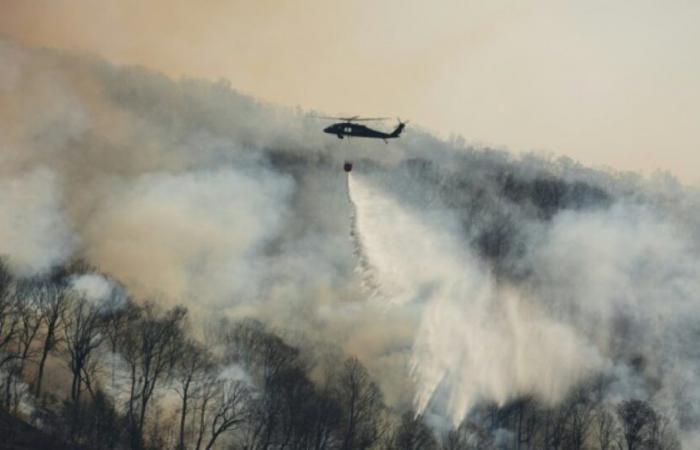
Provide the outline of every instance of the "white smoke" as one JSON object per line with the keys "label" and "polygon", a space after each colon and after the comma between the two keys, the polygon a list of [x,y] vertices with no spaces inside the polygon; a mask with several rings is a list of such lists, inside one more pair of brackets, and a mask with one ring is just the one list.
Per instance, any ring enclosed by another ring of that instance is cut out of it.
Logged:
{"label": "white smoke", "polygon": [[[533,252],[533,264],[539,268],[532,282],[548,306],[557,316],[620,365],[630,364],[635,358],[643,360],[642,387],[633,376],[623,377],[617,387],[623,394],[650,399],[667,407],[673,405],[677,415],[697,418],[697,407],[700,403],[700,362],[697,351],[687,344],[698,331],[697,324],[700,317],[700,260],[692,233],[648,208],[623,203],[602,211],[564,213],[556,219],[541,246]],[[650,390],[646,384],[661,383],[657,391]]]}
{"label": "white smoke", "polygon": [[72,277],[70,285],[71,289],[90,301],[100,302],[109,296],[113,287],[112,282],[97,274],[85,274]]}
{"label": "white smoke", "polygon": [[[576,383],[599,373],[612,376],[611,401],[638,396],[675,412],[683,431],[696,429],[700,420],[700,355],[697,349],[700,280],[699,194],[663,177],[649,181],[586,169],[570,161],[548,161],[532,155],[516,159],[504,152],[468,149],[439,140],[413,127],[393,143],[336,139],[321,133],[322,124],[298,113],[277,109],[236,93],[225,82],[173,81],[142,68],[116,67],[94,58],[27,49],[0,39],[0,253],[18,275],[35,275],[79,257],[124,285],[139,300],[150,296],[164,302],[186,304],[198,318],[214,315],[249,316],[337,345],[360,357],[380,383],[389,404],[430,410],[458,422],[481,401],[503,403],[521,395],[533,395],[554,404]],[[102,298],[107,288],[100,279],[80,277],[73,286],[91,298]],[[350,154],[356,165],[346,185],[341,161]],[[364,260],[358,276],[355,248]],[[356,242],[347,238],[351,226]]]}
{"label": "white smoke", "polygon": [[[291,187],[291,180],[252,167],[249,173],[233,169],[189,172],[182,174],[151,173],[125,183],[115,182],[109,200],[96,208],[93,218],[85,229],[85,237],[94,244],[86,250],[86,256],[107,272],[129,284],[138,294],[159,296],[185,303],[190,298],[198,298],[210,305],[217,301],[222,302],[231,301],[236,296],[252,297],[255,293],[244,290],[256,285],[261,275],[256,258],[266,241],[279,232],[285,212],[284,202]],[[246,280],[246,283],[234,283],[233,280]]]}
{"label": "white smoke", "polygon": [[79,297],[87,300],[98,307],[103,311],[117,310],[123,308],[127,301],[127,295],[123,288],[114,281],[96,273],[85,273],[87,274],[75,275],[70,278],[70,287]]}
{"label": "white smoke", "polygon": [[60,185],[55,174],[44,168],[39,167],[11,177],[0,178],[0,250],[0,255],[5,257],[10,268],[22,276],[30,276],[44,273],[56,265],[65,261],[75,249],[78,240],[67,221],[61,204]]}

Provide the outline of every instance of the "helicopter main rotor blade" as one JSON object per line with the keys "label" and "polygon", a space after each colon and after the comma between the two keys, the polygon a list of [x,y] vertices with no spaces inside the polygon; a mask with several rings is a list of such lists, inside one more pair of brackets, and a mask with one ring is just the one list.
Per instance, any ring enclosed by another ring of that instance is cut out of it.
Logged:
{"label": "helicopter main rotor blade", "polygon": [[359,118],[357,117],[359,116],[350,117],[346,117],[326,116],[311,116],[312,118],[319,119],[332,120],[353,121]]}
{"label": "helicopter main rotor blade", "polygon": [[371,121],[387,120],[390,119],[386,117],[364,118],[358,116],[348,117],[340,117],[320,116],[312,116],[315,118],[321,119],[336,120],[340,120],[348,122]]}

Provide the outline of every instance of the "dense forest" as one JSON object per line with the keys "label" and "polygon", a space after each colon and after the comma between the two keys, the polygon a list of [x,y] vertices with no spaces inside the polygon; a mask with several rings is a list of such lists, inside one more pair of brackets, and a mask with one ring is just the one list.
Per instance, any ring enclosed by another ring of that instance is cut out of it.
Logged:
{"label": "dense forest", "polygon": [[116,282],[109,280],[110,289],[100,298],[93,298],[75,282],[82,277],[105,277],[83,263],[73,263],[41,278],[15,279],[5,267],[0,265],[0,368],[2,379],[2,408],[66,443],[85,449],[364,449],[581,449],[674,449],[680,446],[667,418],[642,401],[631,399],[614,406],[604,401],[605,379],[599,378],[576,388],[560,406],[547,406],[528,396],[503,405],[482,405],[457,427],[442,429],[431,426],[430,419],[409,410],[400,412],[384,404],[382,393],[361,361],[336,349],[320,352],[289,344],[280,334],[254,319],[231,322],[222,319],[202,330],[193,329],[185,307],[164,308],[153,302],[134,302]]}

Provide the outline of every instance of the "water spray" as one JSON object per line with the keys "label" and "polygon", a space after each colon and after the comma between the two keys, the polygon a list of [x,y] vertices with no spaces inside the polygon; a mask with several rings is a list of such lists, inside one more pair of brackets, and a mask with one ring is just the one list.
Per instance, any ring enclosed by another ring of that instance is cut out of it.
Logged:
{"label": "water spray", "polygon": [[357,206],[352,195],[352,191],[353,177],[351,173],[352,163],[346,162],[344,166],[346,177],[346,190],[348,202],[350,206],[350,237],[353,243],[353,253],[357,262],[355,269],[356,273],[360,274],[363,288],[372,296],[378,295],[379,287],[374,270],[370,263],[363,245],[363,240],[358,228],[358,213]]}

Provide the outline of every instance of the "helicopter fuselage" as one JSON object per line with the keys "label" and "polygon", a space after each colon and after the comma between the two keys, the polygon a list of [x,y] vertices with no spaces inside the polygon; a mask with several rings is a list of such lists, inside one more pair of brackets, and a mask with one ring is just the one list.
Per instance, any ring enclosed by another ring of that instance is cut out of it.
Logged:
{"label": "helicopter fuselage", "polygon": [[349,122],[341,122],[329,126],[323,130],[326,133],[336,135],[339,139],[343,139],[345,136],[352,137],[378,138],[383,139],[390,139],[399,137],[400,132],[387,133],[372,129],[366,126],[360,124]]}

